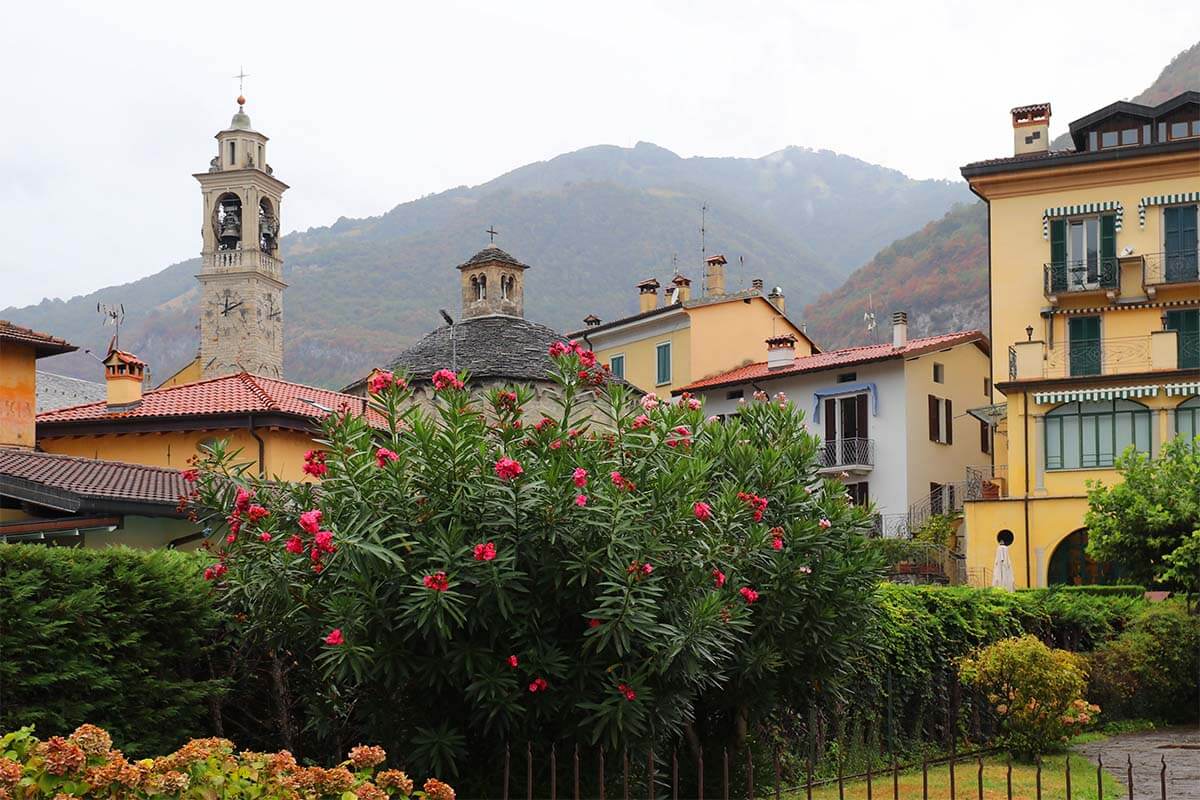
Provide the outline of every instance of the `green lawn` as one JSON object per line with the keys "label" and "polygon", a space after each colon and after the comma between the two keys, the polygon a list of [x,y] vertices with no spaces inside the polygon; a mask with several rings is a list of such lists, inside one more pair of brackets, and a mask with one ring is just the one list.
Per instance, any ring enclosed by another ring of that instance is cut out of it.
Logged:
{"label": "green lawn", "polygon": [[[1071,754],[1072,800],[1097,800],[1096,769],[1085,757]],[[1041,786],[1043,800],[1058,800],[1065,797],[1065,754],[1043,758]],[[991,756],[984,759],[983,786],[985,800],[1007,800],[1006,763],[1003,757]],[[1012,767],[1012,797],[1016,800],[1037,800],[1035,765],[1014,763]],[[979,797],[977,761],[955,763],[956,799],[961,800],[975,800]],[[928,769],[928,798],[950,799],[949,765],[939,764]],[[922,797],[922,771],[918,766],[915,770],[901,771],[899,778],[899,796],[905,800]],[[873,778],[872,797],[876,800],[886,800],[893,797],[892,774],[888,772]],[[845,783],[843,798],[847,800],[864,800],[868,797],[866,780]],[[1104,797],[1119,800],[1124,796],[1124,784],[1104,773]],[[839,800],[838,787],[834,784],[813,788],[813,800]],[[806,790],[802,789],[785,795],[790,800],[806,800]]]}

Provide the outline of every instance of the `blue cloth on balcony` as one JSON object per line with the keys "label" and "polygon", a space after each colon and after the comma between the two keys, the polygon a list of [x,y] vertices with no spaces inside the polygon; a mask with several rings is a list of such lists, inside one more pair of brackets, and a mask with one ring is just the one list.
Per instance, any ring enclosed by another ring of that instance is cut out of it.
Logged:
{"label": "blue cloth on balcony", "polygon": [[813,420],[814,424],[821,422],[822,401],[827,398],[861,393],[865,391],[872,397],[872,416],[878,416],[879,410],[879,399],[875,382],[858,382],[856,383],[843,383],[820,389],[813,392],[814,400],[814,409]]}

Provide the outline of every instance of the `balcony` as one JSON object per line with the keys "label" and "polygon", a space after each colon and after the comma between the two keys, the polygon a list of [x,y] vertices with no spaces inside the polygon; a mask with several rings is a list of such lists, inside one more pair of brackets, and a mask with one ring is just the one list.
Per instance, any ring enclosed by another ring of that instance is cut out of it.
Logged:
{"label": "balcony", "polygon": [[967,468],[964,490],[966,502],[975,502],[993,500],[1009,497],[1009,485],[1006,465],[981,465]]}
{"label": "balcony", "polygon": [[872,471],[874,458],[874,440],[866,438],[843,438],[824,442],[818,451],[819,472],[826,473],[843,471],[854,474],[864,474]]}
{"label": "balcony", "polygon": [[1191,368],[1200,358],[1200,338],[1193,335],[1180,336],[1176,330],[1161,330],[1142,336],[1076,340],[1048,345],[1040,341],[1020,342],[1010,346],[1009,373],[1012,381],[1127,375]]}
{"label": "balcony", "polygon": [[1111,301],[1120,294],[1120,263],[1117,257],[1044,263],[1044,296],[1053,304],[1057,304],[1060,297],[1067,295],[1074,296],[1105,295]]}
{"label": "balcony", "polygon": [[282,278],[282,261],[269,253],[258,250],[243,250],[237,249],[218,251],[204,255],[202,271],[207,273],[216,272],[237,272],[249,269],[255,269],[266,273],[278,280]]}
{"label": "balcony", "polygon": [[1200,259],[1196,250],[1147,254],[1143,256],[1143,267],[1142,282],[1148,296],[1153,298],[1160,287],[1168,286],[1191,287],[1200,287]]}

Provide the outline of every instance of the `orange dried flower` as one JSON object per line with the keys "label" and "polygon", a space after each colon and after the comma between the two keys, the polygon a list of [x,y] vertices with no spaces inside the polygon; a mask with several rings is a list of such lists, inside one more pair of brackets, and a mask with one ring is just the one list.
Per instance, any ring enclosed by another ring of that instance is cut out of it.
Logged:
{"label": "orange dried flower", "polygon": [[386,759],[386,752],[382,747],[376,746],[358,745],[350,750],[348,755],[350,761],[356,769],[364,769],[374,767],[383,763]]}
{"label": "orange dried flower", "polygon": [[0,757],[0,787],[13,787],[20,779],[22,775],[22,765],[15,761],[7,758]]}
{"label": "orange dried flower", "polygon": [[89,756],[104,756],[111,750],[112,744],[111,736],[104,730],[93,724],[81,724],[67,739],[77,745]]}
{"label": "orange dried flower", "polygon": [[86,763],[86,754],[79,746],[68,741],[59,735],[36,745],[35,752],[43,758],[46,764],[46,771],[50,774],[60,776],[75,772],[81,769]]}
{"label": "orange dried flower", "polygon": [[428,800],[455,800],[456,795],[454,789],[447,784],[435,778],[430,778],[425,783],[423,787]]}
{"label": "orange dried flower", "polygon": [[365,782],[354,788],[354,792],[358,800],[388,800],[389,796],[387,792],[375,785],[369,782]]}
{"label": "orange dried flower", "polygon": [[400,770],[392,769],[382,771],[376,775],[375,782],[378,786],[389,791],[393,791],[406,796],[411,794],[413,790],[413,783],[406,773]]}

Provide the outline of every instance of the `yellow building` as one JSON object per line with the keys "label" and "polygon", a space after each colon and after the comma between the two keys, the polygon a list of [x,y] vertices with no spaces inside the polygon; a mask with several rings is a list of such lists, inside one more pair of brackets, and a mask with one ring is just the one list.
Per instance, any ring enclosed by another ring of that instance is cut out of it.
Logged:
{"label": "yellow building", "polygon": [[1091,562],[1084,553],[1087,481],[1116,481],[1113,462],[1128,446],[1155,455],[1175,435],[1195,436],[1200,428],[1200,276],[1197,269],[1197,207],[1200,202],[1200,93],[1192,91],[1153,107],[1119,101],[1070,124],[1072,150],[1048,151],[1050,104],[1013,109],[1015,156],[972,163],[961,169],[974,192],[988,203],[991,330],[995,347],[991,370],[997,405],[973,412],[996,421],[994,468],[973,473],[971,500],[966,505],[965,548],[970,581],[990,585],[998,543],[1008,543],[1017,587],[1097,582],[1118,578],[1109,567]]}
{"label": "yellow building", "polygon": [[718,254],[707,259],[704,296],[691,298],[691,280],[676,274],[660,305],[658,280],[649,279],[638,284],[640,313],[605,323],[593,315],[585,319],[586,327],[567,336],[582,340],[613,373],[645,391],[665,396],[691,382],[760,360],[764,339],[790,335],[796,338],[795,351],[798,357],[820,352],[800,327],[784,314],[784,298],[780,289],[764,296],[762,280],[754,280],[752,290],[728,294],[724,291],[726,259]]}

